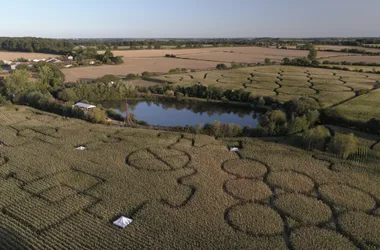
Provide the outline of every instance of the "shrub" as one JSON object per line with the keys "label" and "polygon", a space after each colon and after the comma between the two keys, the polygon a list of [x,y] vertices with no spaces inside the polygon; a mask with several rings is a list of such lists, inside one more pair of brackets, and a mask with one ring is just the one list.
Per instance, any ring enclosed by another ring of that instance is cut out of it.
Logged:
{"label": "shrub", "polygon": [[101,123],[105,121],[107,119],[107,115],[105,111],[101,109],[97,108],[95,108],[88,112],[87,120],[89,120],[91,122],[97,123]]}
{"label": "shrub", "polygon": [[133,80],[138,78],[138,75],[132,74],[131,73],[127,75],[125,79],[128,80]]}
{"label": "shrub", "polygon": [[228,67],[224,64],[218,64],[216,67],[217,70],[226,70]]}
{"label": "shrub", "polygon": [[349,155],[357,151],[358,146],[358,142],[356,137],[352,133],[350,134],[337,134],[333,137],[331,142],[328,147],[330,152],[336,155],[340,158],[345,159],[347,159]]}
{"label": "shrub", "polygon": [[289,123],[288,129],[288,133],[290,134],[294,134],[305,131],[306,130],[309,128],[309,122],[306,116],[305,115],[301,117],[296,117],[291,119]]}
{"label": "shrub", "polygon": [[104,75],[104,76],[97,79],[98,81],[104,83],[117,82],[121,79],[120,78],[114,75],[108,74],[106,75]]}
{"label": "shrub", "polygon": [[327,141],[331,136],[330,132],[329,131],[326,127],[322,126],[318,126],[315,128],[311,129],[304,132],[302,136],[304,143],[308,150],[315,149],[323,150],[325,149],[325,145]]}
{"label": "shrub", "polygon": [[268,135],[276,135],[285,134],[287,130],[287,122],[286,115],[283,111],[279,110],[274,110],[268,112],[264,115],[259,118],[259,121],[260,125]]}

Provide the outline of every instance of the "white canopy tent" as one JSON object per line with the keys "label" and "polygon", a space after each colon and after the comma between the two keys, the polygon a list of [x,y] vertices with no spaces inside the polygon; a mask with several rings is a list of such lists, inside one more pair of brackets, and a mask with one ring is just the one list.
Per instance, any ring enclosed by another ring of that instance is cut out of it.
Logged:
{"label": "white canopy tent", "polygon": [[113,224],[121,228],[124,228],[130,224],[133,220],[129,218],[122,216],[121,217],[114,221]]}

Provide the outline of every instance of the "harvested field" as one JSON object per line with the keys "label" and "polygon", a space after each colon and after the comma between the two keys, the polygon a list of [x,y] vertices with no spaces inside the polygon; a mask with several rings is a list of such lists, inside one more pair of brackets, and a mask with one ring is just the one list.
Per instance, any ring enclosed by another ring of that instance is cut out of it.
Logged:
{"label": "harvested field", "polygon": [[154,72],[159,72],[164,73],[169,71],[170,69],[180,67],[178,68],[199,69],[214,69],[218,63],[216,62],[197,61],[180,59],[171,59],[162,57],[160,58],[124,58],[124,64],[118,65],[108,65],[88,67],[82,67],[67,69],[61,69],[65,76],[66,81],[70,81],[74,82],[78,80],[85,79],[94,79],[103,76],[107,74],[111,74],[119,76],[125,76],[130,73],[139,74],[145,71]]}
{"label": "harvested field", "polygon": [[[152,50],[114,50],[113,53],[116,56],[122,56],[124,60],[124,64],[115,66],[85,67],[69,69],[63,69],[67,80],[72,81],[83,79],[93,79],[106,74],[122,75],[124,76],[130,73],[141,73],[145,71],[165,73],[170,69],[175,68],[200,69],[207,69],[214,68],[217,64],[222,63],[241,62],[250,63],[259,62],[263,63],[266,57],[279,62],[285,57],[294,58],[307,56],[307,51],[273,49],[269,48],[255,47],[221,47],[215,48],[211,48],[189,49],[174,49]],[[322,58],[334,56],[339,56],[350,55],[346,53],[324,52],[320,52],[319,55]],[[164,58],[165,54],[174,54],[178,58]],[[104,53],[104,51],[98,51],[98,53]]]}
{"label": "harvested field", "polygon": [[[258,249],[378,249],[380,245],[379,235],[380,175],[366,169],[378,167],[378,161],[366,164],[343,161],[328,155],[321,156],[288,146],[251,138],[239,138],[242,147],[239,154],[229,152],[224,141],[204,135],[195,135],[90,124],[80,120],[68,119],[21,106],[0,107],[0,140],[4,143],[0,150],[0,240],[1,248],[12,249]],[[111,223],[121,215],[132,218],[133,222],[124,229],[117,228]],[[76,145],[84,145],[88,148],[83,151],[74,150]]]}
{"label": "harvested field", "polygon": [[46,59],[54,57],[58,57],[60,55],[49,54],[39,53],[35,53],[17,52],[8,52],[0,51],[0,61],[3,60],[12,60],[20,58],[31,59],[31,60],[36,59]]}

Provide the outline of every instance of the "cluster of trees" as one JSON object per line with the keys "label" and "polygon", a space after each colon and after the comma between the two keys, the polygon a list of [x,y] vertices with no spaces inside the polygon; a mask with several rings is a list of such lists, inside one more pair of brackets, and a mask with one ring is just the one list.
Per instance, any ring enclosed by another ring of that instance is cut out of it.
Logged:
{"label": "cluster of trees", "polygon": [[114,56],[112,52],[108,47],[103,54],[98,54],[96,49],[92,48],[78,48],[73,51],[73,55],[75,60],[78,64],[84,64],[89,60],[96,60],[98,65],[99,64],[120,64],[124,63],[124,62],[121,56]]}
{"label": "cluster of trees", "polygon": [[308,46],[309,50],[309,53],[307,57],[300,58],[296,58],[291,60],[287,57],[286,57],[282,60],[282,64],[285,65],[290,65],[307,67],[309,66],[313,67],[321,65],[320,64],[320,63],[317,59],[317,50],[313,47],[315,46]]}
{"label": "cluster of trees", "polygon": [[176,69],[171,69],[167,72],[170,74],[174,74],[185,73],[187,72],[187,69],[185,68],[174,68]]}
{"label": "cluster of trees", "polygon": [[137,89],[132,85],[128,83],[121,81],[117,81],[112,84],[102,83],[104,82],[92,83],[67,83],[61,86],[61,90],[56,91],[56,95],[60,100],[67,101],[71,101],[75,102],[81,100],[95,101],[106,100],[123,100],[127,97],[133,96],[133,97],[137,95]]}
{"label": "cluster of trees", "polygon": [[10,51],[27,52],[52,53],[50,54],[60,54],[64,55],[70,53],[74,47],[74,46],[71,42],[67,40],[57,39],[52,39],[29,37],[18,38],[4,37],[0,37],[0,50]]}
{"label": "cluster of trees", "polygon": [[265,135],[274,136],[282,135],[293,134],[299,133],[307,130],[318,122],[320,114],[318,110],[320,107],[317,101],[311,98],[304,97],[297,100],[293,100],[289,101],[284,104],[284,111],[279,109],[270,111],[261,116],[259,120],[260,125],[260,129]]}
{"label": "cluster of trees", "polygon": [[172,58],[176,58],[176,55],[172,54],[165,54],[165,57]]}

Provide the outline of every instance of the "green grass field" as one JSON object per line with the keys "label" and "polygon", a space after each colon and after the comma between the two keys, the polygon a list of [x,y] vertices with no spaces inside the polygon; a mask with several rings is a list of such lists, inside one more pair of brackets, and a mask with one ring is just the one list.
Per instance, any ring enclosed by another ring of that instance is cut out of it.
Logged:
{"label": "green grass field", "polygon": [[380,89],[378,89],[366,94],[358,97],[352,100],[338,106],[334,108],[339,114],[343,114],[347,118],[353,120],[359,120],[365,122],[372,118],[380,119],[380,109],[379,111],[380,103]]}
{"label": "green grass field", "polygon": [[[240,138],[220,140],[207,136],[91,124],[80,120],[68,119],[20,106],[0,107],[0,231],[0,248],[11,249],[282,249],[380,249],[380,209],[380,173],[372,171],[378,167],[378,162],[359,163],[343,161],[316,152],[311,153],[285,145],[258,139]],[[134,222],[124,229],[115,228],[111,222],[122,215],[133,218]],[[227,145],[240,141],[242,148],[238,154],[227,150]],[[80,145],[86,146],[87,150],[79,151],[74,148]]]}
{"label": "green grass field", "polygon": [[357,91],[374,89],[377,83],[380,79],[380,75],[367,73],[349,72],[338,70],[284,66],[260,66],[262,67],[244,68],[220,71],[209,71],[193,72],[181,74],[170,74],[154,77],[151,79],[176,86],[190,86],[196,84],[201,84],[206,86],[213,85],[226,89],[242,89],[251,92],[252,96],[269,96],[274,98],[281,102],[285,102],[289,100],[303,96],[309,97],[317,100],[324,108],[333,106],[355,97]]}

